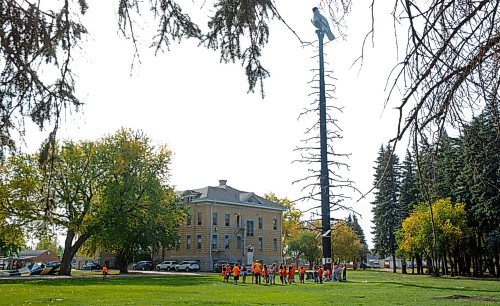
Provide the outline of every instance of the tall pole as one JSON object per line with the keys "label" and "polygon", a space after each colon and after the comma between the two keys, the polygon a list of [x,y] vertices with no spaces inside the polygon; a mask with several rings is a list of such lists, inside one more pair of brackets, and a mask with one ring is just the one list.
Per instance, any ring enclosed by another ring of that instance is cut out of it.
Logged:
{"label": "tall pole", "polygon": [[320,94],[319,104],[320,120],[320,141],[321,163],[320,183],[321,189],[321,202],[322,224],[322,244],[323,264],[329,266],[331,258],[331,237],[330,214],[329,175],[328,168],[327,145],[327,131],[326,108],[326,99],[325,88],[324,69],[323,38],[325,33],[322,29],[318,29],[316,32],[318,36],[319,46],[319,66],[320,64],[319,72],[320,76],[319,80]]}

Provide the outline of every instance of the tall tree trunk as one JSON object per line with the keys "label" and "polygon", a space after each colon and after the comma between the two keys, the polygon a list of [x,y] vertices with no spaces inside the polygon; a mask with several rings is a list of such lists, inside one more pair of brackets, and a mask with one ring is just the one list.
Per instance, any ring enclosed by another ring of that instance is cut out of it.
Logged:
{"label": "tall tree trunk", "polygon": [[401,260],[402,268],[402,274],[407,274],[407,271],[406,258],[402,258]]}
{"label": "tall tree trunk", "polygon": [[411,267],[412,271],[411,274],[414,275],[415,265],[414,256],[411,256]]}
{"label": "tall tree trunk", "polygon": [[495,275],[498,279],[500,276],[500,257],[499,253],[497,253],[494,256],[495,260],[495,264],[496,270]]}
{"label": "tall tree trunk", "polygon": [[392,255],[393,269],[393,273],[397,273],[396,268],[396,257],[394,252]]}
{"label": "tall tree trunk", "polygon": [[88,239],[90,235],[86,233],[78,237],[78,238],[73,245],[73,240],[76,234],[72,230],[68,230],[65,241],[65,246],[64,251],[62,255],[61,266],[59,271],[59,275],[71,276],[71,264],[72,260],[84,242]]}
{"label": "tall tree trunk", "polygon": [[128,272],[128,260],[127,251],[123,249],[119,251],[118,256],[119,271],[123,274],[127,274]]}

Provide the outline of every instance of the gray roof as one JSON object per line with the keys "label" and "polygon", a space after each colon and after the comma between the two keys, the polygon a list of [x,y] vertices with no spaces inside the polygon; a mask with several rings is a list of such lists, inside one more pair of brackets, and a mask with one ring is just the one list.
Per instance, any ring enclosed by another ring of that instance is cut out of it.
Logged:
{"label": "gray roof", "polygon": [[210,186],[198,189],[186,190],[181,193],[181,197],[193,196],[191,202],[197,203],[198,202],[213,202],[217,203],[239,205],[258,208],[275,210],[286,211],[286,208],[281,205],[277,204],[266,199],[251,192],[241,191],[226,185],[214,187]]}
{"label": "gray roof", "polygon": [[49,250],[26,250],[24,251],[20,251],[19,256],[21,257],[25,257],[32,256],[36,257],[41,255],[48,251]]}

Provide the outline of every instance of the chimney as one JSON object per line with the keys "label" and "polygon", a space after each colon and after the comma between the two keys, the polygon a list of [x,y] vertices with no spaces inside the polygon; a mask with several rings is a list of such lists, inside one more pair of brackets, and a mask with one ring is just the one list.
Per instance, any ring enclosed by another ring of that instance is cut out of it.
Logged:
{"label": "chimney", "polygon": [[224,188],[225,188],[227,184],[227,180],[222,179],[220,180],[219,181],[219,187]]}

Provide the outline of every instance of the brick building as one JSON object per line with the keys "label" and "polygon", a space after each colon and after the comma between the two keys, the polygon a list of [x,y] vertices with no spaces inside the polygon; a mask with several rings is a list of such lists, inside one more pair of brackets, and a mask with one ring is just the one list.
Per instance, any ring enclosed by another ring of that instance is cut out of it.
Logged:
{"label": "brick building", "polygon": [[215,263],[219,261],[237,262],[241,264],[248,264],[258,259],[265,263],[280,263],[282,244],[282,214],[287,209],[251,192],[244,192],[228,186],[226,180],[220,180],[218,186],[183,191],[179,194],[184,204],[190,210],[186,221],[179,229],[180,240],[176,248],[168,249],[164,248],[154,257],[154,261],[169,260],[191,260],[198,261],[202,271],[211,271]]}

